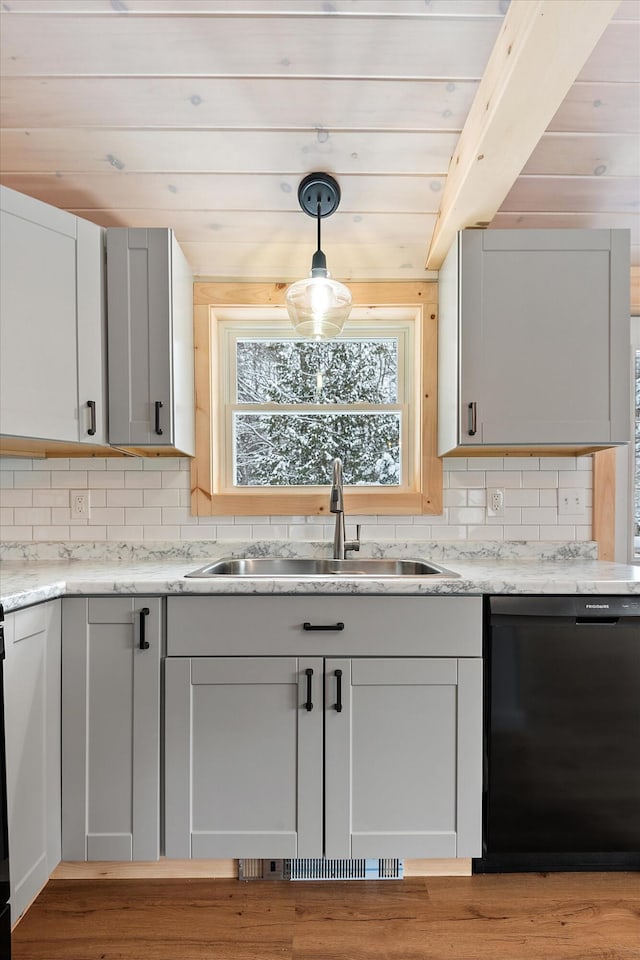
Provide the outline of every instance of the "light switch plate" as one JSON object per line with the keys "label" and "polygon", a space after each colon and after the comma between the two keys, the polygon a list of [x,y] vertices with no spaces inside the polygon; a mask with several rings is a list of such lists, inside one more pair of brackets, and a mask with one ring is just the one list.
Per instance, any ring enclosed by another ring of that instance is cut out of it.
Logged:
{"label": "light switch plate", "polygon": [[576,488],[562,488],[558,490],[558,512],[559,516],[583,517],[585,514],[585,490]]}

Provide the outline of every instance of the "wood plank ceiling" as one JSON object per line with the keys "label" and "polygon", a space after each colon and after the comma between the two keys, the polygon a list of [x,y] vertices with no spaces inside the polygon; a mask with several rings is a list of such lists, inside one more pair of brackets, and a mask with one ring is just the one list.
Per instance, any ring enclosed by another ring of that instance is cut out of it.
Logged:
{"label": "wood plank ceiling", "polygon": [[[308,274],[316,227],[297,205],[297,183],[309,171],[324,170],[336,176],[343,192],[339,212],[323,222],[323,246],[333,275],[345,280],[426,279],[425,263],[449,163],[508,6],[508,0],[1,0],[1,183],[104,225],[173,226],[197,276],[215,279],[289,281]],[[623,0],[490,227],[626,227],[632,231],[632,262],[640,269],[640,0]],[[541,69],[553,69],[552,53]]]}

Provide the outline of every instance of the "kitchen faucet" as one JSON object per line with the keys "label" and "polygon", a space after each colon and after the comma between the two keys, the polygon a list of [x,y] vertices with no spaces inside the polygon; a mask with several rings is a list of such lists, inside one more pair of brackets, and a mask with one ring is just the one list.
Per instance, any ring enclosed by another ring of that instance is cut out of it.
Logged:
{"label": "kitchen faucet", "polygon": [[336,457],[333,462],[332,475],[332,482],[330,494],[330,512],[336,515],[333,545],[333,559],[345,560],[347,551],[360,551],[360,525],[356,525],[356,540],[345,541],[345,524],[343,490],[342,460]]}

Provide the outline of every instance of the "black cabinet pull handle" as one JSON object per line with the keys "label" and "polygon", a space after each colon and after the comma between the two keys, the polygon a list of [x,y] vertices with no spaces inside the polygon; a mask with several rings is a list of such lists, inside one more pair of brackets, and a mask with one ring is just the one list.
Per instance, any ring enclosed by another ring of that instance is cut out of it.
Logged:
{"label": "black cabinet pull handle", "polygon": [[469,436],[475,436],[477,431],[477,417],[476,402],[470,402],[468,405],[469,419],[468,428],[468,432]]}
{"label": "black cabinet pull handle", "polygon": [[312,685],[313,669],[309,668],[305,669],[306,679],[306,701],[304,705],[306,710],[309,711],[313,710],[312,693]]}
{"label": "black cabinet pull handle", "polygon": [[144,607],[139,611],[140,621],[140,631],[139,646],[140,650],[145,650],[149,649],[150,645],[149,641],[146,638],[146,617],[150,614],[150,610],[148,607]]}
{"label": "black cabinet pull handle", "polygon": [[344,630],[345,626],[344,622],[338,622],[334,624],[324,624],[316,625],[309,622],[303,622],[303,629],[306,631],[340,631]]}
{"label": "black cabinet pull handle", "polygon": [[89,436],[94,436],[96,433],[96,402],[91,400],[87,401],[87,406],[90,412],[90,424],[89,428],[87,432]]}
{"label": "black cabinet pull handle", "polygon": [[158,435],[162,435],[163,431],[160,425],[160,411],[163,407],[163,401],[155,401],[155,433]]}
{"label": "black cabinet pull handle", "polygon": [[336,693],[337,697],[337,701],[335,707],[336,712],[342,712],[342,670],[337,668],[334,672],[336,679],[336,683],[337,689]]}

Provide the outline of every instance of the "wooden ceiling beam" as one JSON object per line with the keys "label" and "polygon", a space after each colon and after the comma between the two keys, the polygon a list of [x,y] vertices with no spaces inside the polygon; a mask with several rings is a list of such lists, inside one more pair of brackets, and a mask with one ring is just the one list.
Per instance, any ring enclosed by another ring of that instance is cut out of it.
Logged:
{"label": "wooden ceiling beam", "polygon": [[466,227],[485,227],[490,223],[542,136],[616,10],[619,0],[512,0],[461,134],[449,168],[438,217],[427,259],[427,269],[439,269],[458,231]]}

